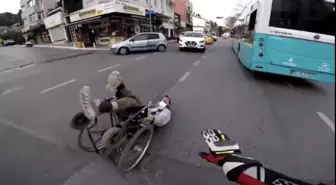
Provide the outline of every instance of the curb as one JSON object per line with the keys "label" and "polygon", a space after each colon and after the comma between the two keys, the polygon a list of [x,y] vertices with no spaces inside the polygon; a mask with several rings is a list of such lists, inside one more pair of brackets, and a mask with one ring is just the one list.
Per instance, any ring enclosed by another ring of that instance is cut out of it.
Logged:
{"label": "curb", "polygon": [[111,49],[107,48],[78,48],[74,47],[62,46],[54,46],[46,45],[48,46],[44,45],[35,45],[32,47],[45,48],[61,49],[79,50],[88,50],[93,51],[91,50],[96,51],[107,51]]}

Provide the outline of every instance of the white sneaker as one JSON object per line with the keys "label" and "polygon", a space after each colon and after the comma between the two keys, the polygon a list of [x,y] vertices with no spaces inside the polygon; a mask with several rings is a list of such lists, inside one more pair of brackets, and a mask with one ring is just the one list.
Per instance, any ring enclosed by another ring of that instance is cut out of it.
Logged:
{"label": "white sneaker", "polygon": [[95,119],[97,115],[97,108],[100,103],[100,101],[98,100],[93,100],[91,94],[90,87],[86,86],[83,86],[80,90],[79,97],[80,103],[83,111],[86,117],[91,120]]}

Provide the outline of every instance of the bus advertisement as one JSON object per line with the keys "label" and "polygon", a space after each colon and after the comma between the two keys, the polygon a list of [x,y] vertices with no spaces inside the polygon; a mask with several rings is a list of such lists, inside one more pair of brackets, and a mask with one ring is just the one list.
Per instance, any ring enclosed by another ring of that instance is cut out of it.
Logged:
{"label": "bus advertisement", "polygon": [[335,79],[335,26],[332,26],[336,20],[335,13],[335,0],[255,0],[246,6],[244,11],[238,19],[231,31],[231,35],[233,36],[232,45],[234,51],[243,65],[250,70],[255,71],[284,75],[330,83],[334,83]]}

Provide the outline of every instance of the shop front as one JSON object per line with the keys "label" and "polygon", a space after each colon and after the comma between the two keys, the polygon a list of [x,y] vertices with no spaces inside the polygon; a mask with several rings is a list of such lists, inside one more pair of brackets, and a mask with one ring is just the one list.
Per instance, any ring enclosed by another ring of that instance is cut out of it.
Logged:
{"label": "shop front", "polygon": [[117,1],[112,1],[94,5],[90,7],[74,12],[70,14],[70,19],[71,23],[68,27],[70,36],[72,42],[81,42],[84,47],[96,46],[101,45],[109,45],[118,42],[126,37],[129,37],[141,31],[141,21],[146,19],[145,14],[145,8],[138,5],[135,5],[128,3]]}
{"label": "shop front", "polygon": [[49,35],[52,43],[56,42],[65,41],[67,40],[67,36],[66,32],[65,27],[63,16],[63,12],[58,12],[44,19],[44,23],[47,30],[48,28]]}

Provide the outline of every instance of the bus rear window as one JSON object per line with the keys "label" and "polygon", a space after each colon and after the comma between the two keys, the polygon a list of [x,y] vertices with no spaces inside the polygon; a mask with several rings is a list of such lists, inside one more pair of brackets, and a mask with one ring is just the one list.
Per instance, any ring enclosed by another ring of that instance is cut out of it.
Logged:
{"label": "bus rear window", "polygon": [[325,0],[273,0],[271,15],[269,26],[275,27],[304,31],[330,35],[335,35],[335,27],[333,26],[335,19],[335,7],[333,3],[329,1]]}

